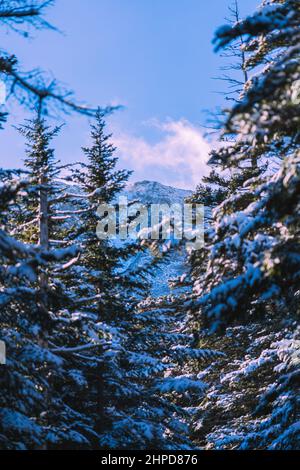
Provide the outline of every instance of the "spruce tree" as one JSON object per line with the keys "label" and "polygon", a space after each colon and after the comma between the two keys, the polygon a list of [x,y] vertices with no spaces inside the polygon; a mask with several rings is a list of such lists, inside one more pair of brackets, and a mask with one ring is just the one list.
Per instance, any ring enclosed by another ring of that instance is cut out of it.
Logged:
{"label": "spruce tree", "polygon": [[[233,351],[230,363],[221,368],[221,381],[217,370],[212,390],[213,401],[200,407],[199,419],[202,413],[202,435],[208,444],[220,448],[257,448],[286,449],[299,447],[299,431],[296,423],[299,412],[299,401],[296,394],[296,384],[299,379],[296,320],[298,313],[297,299],[298,285],[298,266],[299,146],[299,100],[294,98],[299,78],[299,5],[297,1],[266,1],[254,15],[233,25],[220,28],[216,36],[217,48],[223,48],[242,35],[248,53],[247,68],[256,68],[256,72],[247,83],[242,98],[231,109],[224,130],[224,135],[234,136],[234,143],[213,153],[211,161],[221,163],[226,169],[249,168],[254,160],[260,169],[268,162],[269,168],[262,173],[248,177],[240,190],[229,195],[216,207],[207,250],[210,254],[207,268],[203,276],[195,280],[194,299],[191,307],[204,326],[212,332],[222,331],[224,348]],[[244,399],[241,407],[241,395]]]}
{"label": "spruce tree", "polygon": [[115,309],[120,309],[124,303],[120,296],[125,297],[125,290],[123,293],[121,288],[122,278],[116,273],[121,267],[127,252],[125,248],[119,249],[111,240],[99,239],[96,232],[98,219],[97,209],[100,204],[117,204],[117,197],[125,186],[131,172],[116,169],[117,159],[115,152],[115,148],[111,142],[111,135],[106,133],[105,113],[99,109],[94,123],[91,128],[91,135],[92,143],[91,147],[84,147],[83,152],[87,160],[84,170],[76,176],[81,189],[87,196],[88,204],[85,211],[82,215],[82,234],[80,238],[81,242],[84,246],[84,251],[82,257],[82,264],[85,271],[85,279],[93,286],[96,295],[101,295],[101,318],[111,318]]}

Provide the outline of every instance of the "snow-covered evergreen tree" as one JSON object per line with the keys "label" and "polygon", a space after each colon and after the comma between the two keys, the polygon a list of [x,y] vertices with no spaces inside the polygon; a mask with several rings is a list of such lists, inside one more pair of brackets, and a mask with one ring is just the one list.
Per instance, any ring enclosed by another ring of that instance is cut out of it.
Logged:
{"label": "snow-covered evergreen tree", "polygon": [[[148,281],[156,264],[168,261],[177,245],[173,240],[118,241],[98,238],[96,229],[101,217],[97,209],[100,204],[116,205],[131,172],[117,169],[118,158],[111,135],[106,132],[105,113],[99,108],[91,132],[91,146],[82,148],[87,163],[61,166],[49,144],[59,129],[51,129],[41,117],[50,102],[93,116],[95,111],[74,104],[66,93],[41,81],[39,73],[21,74],[15,56],[1,51],[0,73],[4,74],[10,95],[36,109],[38,117],[20,128],[27,141],[24,171],[0,171],[0,339],[6,344],[6,365],[1,364],[0,449],[193,449],[299,449],[299,293],[300,256],[299,241],[300,177],[299,127],[300,105],[300,6],[298,0],[265,0],[253,16],[240,20],[237,1],[232,10],[234,21],[218,30],[215,37],[216,48],[238,59],[237,69],[242,72],[242,78],[223,76],[232,88],[228,97],[233,107],[222,114],[225,122],[219,148],[212,152],[210,162],[213,169],[203,180],[188,201],[206,205],[205,247],[190,252],[188,274],[169,283],[177,289],[172,295],[150,296]],[[0,5],[0,23],[27,35],[28,27],[48,27],[40,15],[49,2],[4,0]],[[0,112],[0,125],[5,121],[6,113]],[[136,263],[143,250],[142,266]]]}
{"label": "snow-covered evergreen tree", "polygon": [[[1,313],[0,317],[1,339],[6,345],[6,364],[1,366],[1,384],[0,445],[1,449],[43,449],[52,443],[69,442],[75,445],[89,442],[81,430],[88,427],[87,419],[70,406],[68,397],[62,392],[68,378],[80,372],[70,369],[70,362],[66,361],[62,351],[66,354],[71,354],[65,343],[66,336],[74,336],[74,329],[66,326],[62,318],[56,317],[52,308],[46,316],[44,300],[39,281],[40,274],[51,264],[65,263],[76,254],[74,248],[70,248],[47,251],[36,245],[24,244],[7,234],[6,226],[10,209],[18,197],[18,193],[22,193],[23,198],[29,191],[26,183],[15,181],[10,177],[1,187],[1,232],[0,236],[1,256]],[[56,346],[60,341],[62,337],[62,349]],[[48,337],[51,332],[51,341]]]}
{"label": "snow-covered evergreen tree", "polygon": [[[217,381],[220,371],[222,388],[215,386],[212,394],[214,405],[208,413],[205,426],[211,427],[212,432],[202,428],[204,434],[208,433],[207,441],[220,448],[272,448],[285,449],[299,447],[299,402],[296,392],[296,384],[299,379],[299,368],[295,322],[298,314],[297,298],[299,287],[299,238],[299,100],[297,94],[299,79],[299,1],[266,1],[254,15],[233,25],[220,28],[216,36],[217,47],[222,48],[238,37],[243,37],[245,50],[249,52],[247,67],[256,71],[246,84],[241,99],[234,105],[226,122],[224,135],[234,136],[234,142],[213,153],[212,163],[220,162],[225,169],[252,168],[254,160],[259,171],[268,163],[267,168],[245,180],[242,187],[225,198],[215,209],[213,226],[210,232],[207,250],[210,254],[205,274],[195,280],[193,308],[204,326],[214,332],[225,329],[224,349],[232,360],[214,373]],[[245,391],[247,399],[243,403],[240,398]],[[238,345],[235,340],[235,334],[240,340]],[[227,326],[233,323],[233,331]]]}

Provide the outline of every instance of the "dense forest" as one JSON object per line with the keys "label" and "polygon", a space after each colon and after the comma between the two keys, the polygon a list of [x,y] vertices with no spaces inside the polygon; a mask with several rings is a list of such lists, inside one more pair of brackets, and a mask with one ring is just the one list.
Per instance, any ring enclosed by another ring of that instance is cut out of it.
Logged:
{"label": "dense forest", "polygon": [[[300,448],[300,342],[299,317],[300,269],[300,0],[265,0],[251,16],[240,18],[237,1],[231,8],[231,21],[218,29],[213,40],[215,51],[234,63],[223,76],[227,107],[213,116],[213,131],[218,138],[209,160],[210,171],[186,199],[187,203],[205,205],[204,243],[201,248],[185,250],[184,243],[137,238],[129,243],[118,243],[108,238],[97,236],[98,206],[113,204],[126,188],[131,172],[119,167],[116,147],[106,119],[114,108],[81,106],[70,92],[40,70],[22,71],[14,51],[0,50],[0,78],[5,83],[8,101],[31,112],[31,119],[14,124],[23,139],[24,168],[0,169],[0,337],[2,346],[0,372],[0,450],[125,449],[186,449],[287,450]],[[43,15],[51,3],[38,0],[1,0],[0,21],[3,29],[26,40],[28,28],[52,28]],[[91,119],[90,144],[82,143],[82,161],[62,164],[52,147],[57,135],[65,130],[55,123],[55,115],[67,115],[72,112]],[[168,291],[154,294],[151,287],[177,256],[184,252],[183,269],[169,280]],[[9,110],[4,103],[0,109],[0,135],[5,135]]]}

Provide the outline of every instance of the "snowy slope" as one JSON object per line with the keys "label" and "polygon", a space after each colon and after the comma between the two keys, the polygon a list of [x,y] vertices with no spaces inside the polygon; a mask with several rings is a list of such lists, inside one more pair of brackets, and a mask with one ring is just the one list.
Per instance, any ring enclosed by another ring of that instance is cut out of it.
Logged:
{"label": "snowy slope", "polygon": [[[129,201],[136,200],[144,204],[183,204],[185,199],[193,193],[190,191],[186,190],[164,185],[158,182],[144,180],[144,181],[128,184],[123,194],[126,195]],[[170,293],[170,289],[168,285],[168,280],[179,276],[184,273],[184,261],[185,251],[182,252],[174,253],[168,262],[157,268],[152,284],[152,290],[151,294],[154,296],[166,295]],[[141,257],[137,260],[138,264],[143,262],[143,258]]]}

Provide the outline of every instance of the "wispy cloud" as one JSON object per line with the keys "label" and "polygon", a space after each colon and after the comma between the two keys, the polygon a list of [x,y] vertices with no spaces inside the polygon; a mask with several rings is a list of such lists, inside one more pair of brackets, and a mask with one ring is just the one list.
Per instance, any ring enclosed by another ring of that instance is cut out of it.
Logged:
{"label": "wispy cloud", "polygon": [[154,144],[144,138],[126,133],[115,132],[113,140],[117,147],[121,165],[134,170],[134,180],[139,180],[143,179],[156,180],[162,183],[183,188],[193,188],[198,184],[202,176],[207,174],[208,169],[206,164],[210,147],[208,143],[203,136],[200,129],[186,120],[181,119],[177,121],[169,121],[162,123],[155,120],[149,122],[148,125],[155,127],[160,131],[160,137]]}

